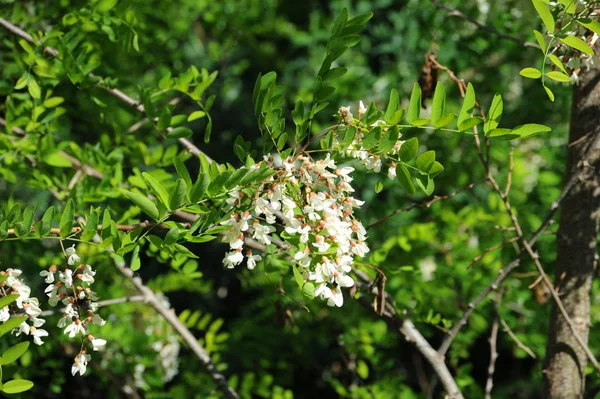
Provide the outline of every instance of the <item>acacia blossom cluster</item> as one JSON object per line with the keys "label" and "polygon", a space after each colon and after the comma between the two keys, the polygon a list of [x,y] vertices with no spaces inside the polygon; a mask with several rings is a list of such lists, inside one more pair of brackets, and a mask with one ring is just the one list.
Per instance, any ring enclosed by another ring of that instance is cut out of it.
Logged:
{"label": "acacia blossom cluster", "polygon": [[[244,256],[242,248],[246,237],[250,237],[265,245],[271,244],[278,225],[287,243],[292,246],[290,253],[293,260],[293,267],[297,267],[305,281],[315,285],[315,296],[321,297],[330,306],[343,306],[342,288],[354,286],[354,280],[348,275],[352,269],[354,256],[363,257],[369,250],[366,244],[366,231],[361,222],[354,218],[353,211],[364,203],[352,197],[354,190],[351,185],[353,168],[349,166],[338,168],[328,154],[325,159],[315,161],[307,155],[300,155],[295,158],[276,160],[272,157],[265,157],[263,162],[277,172],[259,187],[244,211],[232,213],[229,219],[222,224],[230,227],[224,234],[223,241],[229,243],[230,249],[223,261],[226,267],[233,268],[246,258],[248,269],[253,269],[261,257],[248,250]],[[228,202],[235,210],[248,203],[244,199],[244,192],[235,190],[230,195]]]}
{"label": "acacia blossom cluster", "polygon": [[2,282],[0,292],[2,296],[13,294],[18,294],[19,296],[13,304],[5,306],[0,310],[0,321],[3,323],[10,319],[11,313],[22,315],[22,311],[29,318],[12,331],[18,336],[22,334],[31,335],[35,344],[40,345],[44,344],[41,338],[49,335],[47,331],[39,328],[45,323],[45,319],[40,318],[42,311],[40,307],[39,299],[30,296],[31,292],[31,288],[24,283],[20,278],[22,270],[9,268],[4,272],[0,272],[6,279]]}
{"label": "acacia blossom cluster", "polygon": [[[334,136],[333,147],[336,150],[341,150],[344,155],[359,160],[367,170],[379,173],[385,165],[381,155],[365,149],[362,144],[364,137],[364,131],[359,127],[353,140],[348,146],[342,147],[340,139],[337,135]],[[352,125],[357,124],[357,120],[355,120],[351,111],[350,106],[346,107],[340,107],[339,112],[343,120],[346,125]],[[396,165],[393,161],[388,166],[387,176],[391,179],[396,179]],[[404,141],[398,140],[392,149],[389,154],[394,155],[398,154]],[[359,122],[366,112],[366,108],[363,102],[360,100],[358,112]],[[386,121],[378,120],[369,127],[374,127],[384,125]],[[384,133],[388,128],[383,128]]]}
{"label": "acacia blossom cluster", "polygon": [[104,325],[105,321],[97,314],[98,304],[94,301],[98,300],[98,296],[90,287],[95,281],[94,277],[96,273],[89,264],[80,264],[80,258],[73,246],[65,250],[67,261],[67,266],[63,268],[53,265],[47,270],[40,272],[40,276],[45,277],[44,281],[49,284],[45,290],[50,305],[54,307],[60,302],[64,305],[63,316],[57,324],[59,328],[64,328],[64,334],[68,334],[70,338],[82,337],[81,349],[75,358],[71,371],[73,375],[78,374],[83,375],[91,358],[85,346],[86,341],[90,343],[94,351],[101,350],[107,342],[88,333],[89,324]]}

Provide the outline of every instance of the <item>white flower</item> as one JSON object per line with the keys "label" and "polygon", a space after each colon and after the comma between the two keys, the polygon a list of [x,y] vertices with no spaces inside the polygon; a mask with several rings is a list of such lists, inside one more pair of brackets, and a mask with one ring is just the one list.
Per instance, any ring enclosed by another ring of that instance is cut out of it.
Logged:
{"label": "white flower", "polygon": [[360,120],[364,114],[365,114],[367,109],[362,101],[362,99],[359,103],[359,107],[358,116]]}
{"label": "white flower", "polygon": [[9,309],[8,306],[3,307],[5,308],[0,309],[0,322],[3,322],[7,321],[10,317]]}
{"label": "white flower", "polygon": [[243,261],[244,257],[241,251],[242,250],[236,250],[228,253],[227,254],[225,258],[223,260],[223,264],[228,268],[233,268],[237,265],[238,265]]}
{"label": "white flower", "polygon": [[24,321],[12,332],[15,332],[16,336],[18,336],[22,333],[26,334],[24,335],[29,335],[30,331],[30,326]]}
{"label": "white flower", "polygon": [[60,281],[64,282],[67,287],[71,287],[73,285],[73,281],[72,274],[73,274],[72,270],[68,269],[67,269],[63,272],[59,272],[59,277]]}
{"label": "white flower", "polygon": [[397,165],[393,164],[389,167],[388,172],[388,177],[393,180],[396,178],[396,166]]}
{"label": "white flower", "polygon": [[106,340],[98,338],[95,338],[91,340],[91,341],[93,348],[94,351],[97,351],[103,349],[107,342]]}
{"label": "white flower", "polygon": [[86,332],[85,328],[83,325],[79,320],[74,320],[70,325],[65,328],[64,333],[64,335],[68,333],[70,338],[74,338],[78,333],[85,334]]}
{"label": "white flower", "polygon": [[80,278],[83,282],[90,284],[94,283],[94,277],[96,273],[92,268],[90,265],[85,265],[83,272]]}
{"label": "white flower", "polygon": [[330,288],[325,284],[321,284],[315,292],[315,296],[320,296],[323,300],[327,300],[327,306],[334,306],[341,307],[343,304],[343,298],[341,289],[337,288]]}
{"label": "white flower", "polygon": [[252,238],[256,239],[260,243],[267,245],[271,244],[270,233],[275,232],[275,227],[267,225],[262,225],[256,221],[253,225],[254,232],[253,233]]}
{"label": "white flower", "polygon": [[102,326],[107,322],[98,315],[99,314],[94,314],[92,321],[92,323],[97,325]]}
{"label": "white flower", "polygon": [[258,261],[262,260],[262,256],[258,255],[252,255],[252,251],[248,251],[247,256],[247,267],[249,270],[253,270],[255,268],[256,264]]}
{"label": "white flower", "polygon": [[419,267],[422,274],[422,277],[424,281],[430,281],[434,278],[434,274],[437,268],[437,266],[435,260],[432,256],[430,256],[425,258],[419,262]]}
{"label": "white flower", "polygon": [[353,120],[353,116],[351,112],[350,111],[350,106],[346,107],[342,107],[344,106],[340,107],[339,111],[345,123],[349,124],[352,123]]}
{"label": "white flower", "polygon": [[41,337],[49,336],[47,331],[42,329],[38,329],[34,327],[31,327],[31,334],[33,337],[34,344],[41,345],[44,343],[41,339]]}
{"label": "white flower", "polygon": [[73,245],[73,246],[66,249],[65,252],[68,258],[67,261],[68,265],[74,266],[72,265],[74,265],[80,261],[80,257],[76,254],[75,249],[75,245]]}
{"label": "white flower", "polygon": [[311,244],[317,248],[319,253],[323,253],[327,251],[330,247],[331,245],[325,241],[325,240],[323,236],[317,236],[315,237],[316,243]]}
{"label": "white flower", "polygon": [[46,270],[44,270],[39,273],[39,274],[41,277],[45,277],[45,279],[44,281],[49,284],[53,283],[54,281],[54,273]]}
{"label": "white flower", "polygon": [[87,364],[91,359],[91,355],[83,354],[85,353],[81,353],[75,357],[73,366],[72,367],[71,372],[74,377],[78,372],[81,376],[82,375],[84,374],[87,368]]}

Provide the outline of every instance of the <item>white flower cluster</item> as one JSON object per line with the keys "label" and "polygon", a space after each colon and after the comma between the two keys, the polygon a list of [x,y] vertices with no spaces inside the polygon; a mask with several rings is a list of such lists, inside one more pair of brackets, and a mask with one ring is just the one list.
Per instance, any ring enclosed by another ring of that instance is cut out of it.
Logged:
{"label": "white flower cluster", "polygon": [[[45,282],[49,284],[45,290],[50,305],[54,307],[60,302],[65,306],[62,317],[58,323],[58,327],[64,328],[64,332],[71,338],[81,335],[83,341],[88,340],[91,344],[94,351],[102,349],[106,344],[105,340],[96,338],[88,333],[88,328],[90,323],[102,326],[106,322],[97,314],[98,304],[94,301],[98,300],[96,293],[89,288],[94,281],[95,272],[90,265],[79,264],[81,258],[77,255],[74,245],[65,250],[67,258],[67,266],[61,270],[54,264],[47,270],[40,272],[40,276],[45,278]],[[87,368],[87,364],[91,358],[83,344],[81,351],[75,358],[71,371],[73,375],[78,374],[83,375]],[[74,266],[73,270],[68,266]]]}
{"label": "white flower cluster", "polygon": [[[16,294],[20,295],[15,302],[9,306],[0,309],[0,321],[3,323],[10,319],[11,314],[11,310],[15,313],[24,311],[29,320],[23,321],[17,328],[12,331],[18,336],[21,334],[31,335],[35,344],[40,345],[44,344],[40,337],[48,336],[48,331],[39,328],[45,323],[45,320],[39,317],[42,313],[38,299],[30,296],[32,289],[28,286],[19,278],[22,273],[22,270],[9,268],[4,272],[0,272],[0,274],[7,276],[6,280],[2,283],[2,295]],[[16,306],[16,310],[10,308]],[[28,321],[32,324],[31,325],[26,322]]]}
{"label": "white flower cluster", "polygon": [[[575,50],[564,44],[557,42],[553,48],[549,50],[549,54],[555,54],[568,69],[572,82],[578,82],[580,71],[585,68],[587,70],[591,68],[594,64],[594,56]],[[599,38],[598,34],[592,32],[580,24],[573,21],[573,15],[565,12],[558,2],[550,2],[551,7],[557,7],[561,10],[556,19],[556,27],[569,25],[571,29],[564,33],[570,36],[576,37],[582,40],[593,49]],[[574,0],[574,4],[575,10],[574,15],[581,15],[585,10],[589,10],[589,19],[597,20],[600,15],[600,5],[597,1],[581,0]]]}
{"label": "white flower cluster", "polygon": [[[352,142],[346,147],[342,148],[340,141],[337,136],[334,135],[333,148],[342,151],[344,155],[355,159],[359,160],[366,169],[377,173],[381,172],[384,165],[381,156],[373,153],[365,149],[362,144],[364,136],[364,132],[359,127],[355,136]],[[349,106],[347,107],[341,107],[339,111],[346,125],[353,125],[356,121],[354,120]],[[391,180],[396,178],[396,164],[391,162],[388,167],[388,176]],[[396,155],[405,141],[398,140],[390,152],[391,155]],[[364,116],[366,109],[364,103],[360,101],[358,114],[360,119]],[[369,127],[381,126],[385,124],[383,120],[378,120]],[[388,128],[383,128],[384,133]]]}
{"label": "white flower cluster", "polygon": [[[226,267],[233,268],[244,260],[242,249],[245,237],[250,237],[265,245],[271,244],[276,222],[281,225],[281,234],[291,246],[290,255],[305,281],[316,286],[315,295],[321,297],[330,306],[343,306],[342,287],[350,287],[355,283],[348,274],[352,269],[354,256],[363,256],[370,250],[365,243],[366,231],[361,222],[353,217],[353,210],[364,203],[352,197],[352,167],[338,168],[328,154],[325,159],[315,161],[307,155],[299,155],[295,159],[289,158],[278,162],[271,157],[265,157],[264,162],[277,173],[265,181],[253,197],[249,206],[244,201],[244,193],[240,191],[230,193],[229,204],[235,209],[247,209],[239,213],[233,212],[230,219],[221,224],[231,227],[224,234],[223,241],[229,244],[231,251],[227,253],[223,261]],[[246,255],[248,269],[253,269],[260,257],[247,250]]]}
{"label": "white flower cluster", "polygon": [[165,384],[170,381],[178,374],[179,366],[179,356],[180,348],[179,337],[176,335],[169,335],[164,341],[157,341],[152,344],[152,348],[158,353],[157,360],[163,371],[162,379]]}

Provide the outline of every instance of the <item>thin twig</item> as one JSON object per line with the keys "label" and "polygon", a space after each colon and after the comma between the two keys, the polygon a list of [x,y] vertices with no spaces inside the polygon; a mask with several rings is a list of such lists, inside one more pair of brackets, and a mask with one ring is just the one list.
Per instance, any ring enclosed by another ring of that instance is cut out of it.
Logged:
{"label": "thin twig", "polygon": [[512,340],[517,344],[517,346],[527,353],[528,355],[534,359],[537,359],[537,357],[533,351],[519,340],[518,338],[505,321],[501,318],[500,317],[500,321],[502,325],[503,329],[503,331],[507,333]]}
{"label": "thin twig", "polygon": [[[125,297],[111,299],[97,302],[96,304],[100,307],[103,307],[118,304],[133,302],[142,302],[146,300],[144,296],[139,295],[135,296]],[[65,307],[60,309],[54,309],[43,311],[40,315],[44,317],[50,316],[54,314],[62,313],[65,311]]]}
{"label": "thin twig", "polygon": [[509,154],[509,170],[507,176],[507,183],[504,192],[504,196],[508,197],[511,187],[512,181],[512,175],[514,167],[514,147],[511,147]]}
{"label": "thin twig", "polygon": [[487,181],[487,179],[483,179],[472,183],[450,194],[441,196],[434,196],[430,199],[425,202],[421,203],[414,204],[408,207],[396,210],[380,219],[379,219],[372,223],[367,226],[367,230],[386,221],[392,217],[400,213],[406,212],[418,208],[426,208],[430,207],[434,203],[443,200],[449,199],[469,190],[481,183]]}
{"label": "thin twig", "polygon": [[496,35],[501,38],[512,41],[521,45],[525,47],[528,47],[540,49],[539,45],[534,43],[529,42],[506,34],[501,32],[494,28],[484,25],[460,11],[439,3],[438,1],[432,0],[432,2],[436,8],[441,9],[447,11],[450,16],[455,16],[463,19],[476,26],[480,29],[485,31]]}
{"label": "thin twig", "polygon": [[497,341],[499,326],[499,310],[504,291],[505,290],[501,289],[498,295],[498,297],[494,305],[494,313],[495,313],[489,340],[490,348],[490,359],[488,369],[488,374],[486,383],[485,388],[485,399],[491,399],[491,394],[493,387],[493,379],[495,368],[496,361],[498,357],[497,348]]}
{"label": "thin twig", "polygon": [[497,249],[501,248],[510,243],[514,242],[518,240],[518,237],[513,237],[513,238],[488,248],[484,250],[481,254],[474,258],[472,262],[469,264],[468,268],[474,267],[473,266],[473,265],[481,260],[484,256],[493,251]]}

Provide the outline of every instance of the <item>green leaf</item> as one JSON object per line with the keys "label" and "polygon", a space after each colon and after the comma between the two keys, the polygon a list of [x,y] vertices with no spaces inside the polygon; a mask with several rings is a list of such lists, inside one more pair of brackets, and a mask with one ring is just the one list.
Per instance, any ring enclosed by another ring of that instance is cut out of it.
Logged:
{"label": "green leaf", "polygon": [[384,186],[382,181],[380,180],[376,183],[375,187],[375,191],[376,193],[380,193],[383,190]]}
{"label": "green leaf", "polygon": [[347,8],[343,8],[335,22],[332,31],[332,36],[338,35],[346,24],[348,19],[348,12]]}
{"label": "green leaf", "polygon": [[548,55],[548,57],[552,62],[555,65],[563,72],[566,74],[567,74],[567,72],[563,64],[558,57],[553,54]]}
{"label": "green leaf", "polygon": [[169,209],[174,210],[179,209],[184,202],[187,191],[187,187],[186,183],[183,179],[179,178],[170,194],[170,200]]}
{"label": "green leaf", "polygon": [[457,123],[459,130],[463,131],[469,128],[460,128],[467,119],[471,118],[473,110],[475,106],[475,94],[474,89],[471,83],[468,83],[467,88],[461,109],[459,113],[458,119]]}
{"label": "green leaf", "polygon": [[17,297],[18,299],[20,295],[18,294],[12,294],[1,297],[0,298],[0,309],[16,301]]}
{"label": "green leaf", "polygon": [[72,168],[73,166],[72,162],[61,154],[59,150],[54,152],[47,155],[43,158],[43,162],[51,166],[57,167],[68,168]]}
{"label": "green leaf", "polygon": [[503,103],[502,98],[500,94],[496,94],[493,99],[489,110],[487,115],[487,119],[484,125],[484,132],[487,134],[491,130],[495,129],[499,125],[503,111]]}
{"label": "green leaf", "polygon": [[421,102],[421,96],[422,94],[420,86],[416,82],[413,86],[413,88],[410,99],[408,111],[407,115],[407,119],[408,123],[412,125],[414,121],[418,120],[420,116]]}
{"label": "green leaf", "polygon": [[546,53],[546,45],[544,36],[538,31],[537,30],[533,30],[534,34],[538,43],[541,48],[542,53]]}
{"label": "green leaf", "polygon": [[544,86],[544,88],[550,100],[550,101],[554,102],[555,97],[554,96],[553,92],[546,86]]}
{"label": "green leaf", "polygon": [[22,342],[9,348],[2,354],[1,361],[1,365],[6,365],[12,363],[22,356],[27,350],[29,346],[30,342]]}
{"label": "green leaf", "polygon": [[8,320],[2,324],[0,324],[0,337],[10,332],[21,324],[22,322],[27,320],[29,318],[26,316],[19,316],[15,317],[12,317]]}
{"label": "green leaf", "polygon": [[428,172],[435,161],[435,151],[431,150],[423,153],[417,157],[416,164],[419,169],[420,170],[427,173]]}
{"label": "green leaf", "polygon": [[144,196],[140,194],[128,191],[125,191],[125,196],[137,206],[145,213],[153,219],[158,221],[159,217],[159,213],[157,208],[155,204],[151,200]]}
{"label": "green leaf", "polygon": [[24,392],[32,388],[34,385],[32,381],[21,379],[17,379],[15,380],[11,380],[4,383],[2,387],[3,392],[8,394],[12,394]]}
{"label": "green leaf", "polygon": [[558,0],[560,4],[562,4],[565,8],[565,12],[569,14],[574,14],[576,10],[576,1],[574,0]]}
{"label": "green leaf", "polygon": [[416,180],[418,185],[424,193],[428,196],[432,194],[435,188],[434,182],[431,176],[429,175],[423,175],[421,176],[417,176]]}
{"label": "green leaf", "polygon": [[407,140],[401,145],[399,153],[400,161],[407,162],[411,160],[416,156],[418,149],[418,138],[414,137],[408,140]]}
{"label": "green leaf", "polygon": [[30,95],[35,99],[39,99],[41,96],[41,90],[37,82],[34,78],[30,76],[30,77],[27,84]]}
{"label": "green leaf", "polygon": [[190,200],[192,203],[196,203],[203,198],[207,190],[207,188],[210,183],[210,177],[208,173],[202,173],[200,175],[192,188],[190,195]]}
{"label": "green leaf", "polygon": [[166,190],[153,176],[146,172],[142,172],[142,176],[143,178],[157,197],[160,202],[167,207],[169,206],[170,200],[169,194]]}
{"label": "green leaf", "polygon": [[178,176],[184,180],[188,188],[192,188],[192,183],[190,175],[188,171],[180,157],[177,157],[173,158],[173,163],[176,169]]}
{"label": "green leaf", "polygon": [[59,225],[61,238],[65,238],[71,234],[72,230],[74,213],[74,209],[73,200],[69,199],[66,204],[60,219]]}
{"label": "green leaf", "polygon": [[86,223],[80,238],[83,241],[88,241],[96,235],[98,226],[98,214],[93,210],[88,216]]}
{"label": "green leaf", "polygon": [[167,138],[174,139],[184,138],[188,138],[192,136],[193,134],[192,130],[188,128],[179,126],[168,131],[167,136]]}
{"label": "green leaf", "polygon": [[444,169],[443,165],[437,161],[436,161],[430,166],[428,174],[432,178],[433,178],[443,171]]}
{"label": "green leaf", "polygon": [[[580,19],[582,20],[577,20],[578,23],[584,26],[592,31],[597,34],[600,35],[600,22],[596,20],[590,19]],[[568,0],[571,1],[574,3],[574,0]]]}
{"label": "green leaf", "polygon": [[118,2],[118,0],[101,0],[97,3],[96,8],[96,10],[100,12],[105,12],[109,11],[113,8],[115,7]]}
{"label": "green leaf", "polygon": [[314,299],[315,295],[315,289],[314,284],[313,284],[309,282],[305,284],[304,285],[302,288],[303,295],[307,297],[309,299]]}
{"label": "green leaf", "polygon": [[405,191],[411,194],[414,194],[416,190],[410,174],[407,168],[403,164],[398,164],[396,170],[397,174],[396,177],[398,181]]}
{"label": "green leaf", "polygon": [[532,79],[537,79],[541,77],[542,75],[541,71],[535,68],[529,67],[521,70],[520,73],[521,76]]}
{"label": "green leaf", "polygon": [[295,280],[299,287],[302,288],[305,283],[304,277],[302,275],[298,269],[297,266],[292,265],[292,268]]}
{"label": "green leaf", "polygon": [[52,97],[47,99],[43,102],[43,106],[47,108],[53,108],[63,103],[64,102],[64,98],[62,97]]}
{"label": "green leaf", "polygon": [[140,250],[140,246],[136,245],[133,250],[130,265],[130,267],[132,271],[136,271],[140,269],[141,265],[141,261],[139,255]]}
{"label": "green leaf", "polygon": [[387,108],[384,114],[383,119],[385,122],[392,124],[391,122],[393,118],[395,113],[397,112],[399,105],[399,96],[396,90],[392,89],[390,93],[390,96]]}
{"label": "green leaf", "polygon": [[547,73],[546,72],[546,76],[551,79],[556,81],[563,82],[570,82],[570,80],[569,76],[561,72],[557,71],[552,71]]}
{"label": "green leaf", "polygon": [[489,137],[498,137],[505,136],[510,134],[512,130],[510,129],[501,128],[498,128],[491,130],[485,134]]}
{"label": "green leaf", "polygon": [[20,38],[19,43],[24,50],[29,54],[33,54],[35,53],[29,42],[28,43],[25,39],[21,39]]}
{"label": "green leaf", "polygon": [[41,226],[42,230],[35,233],[37,233],[42,237],[47,235],[50,233],[54,219],[55,208],[52,205],[51,207],[47,209],[42,218],[42,222]]}
{"label": "green leaf", "polygon": [[187,121],[189,122],[202,118],[206,116],[206,112],[198,110],[199,111],[195,111],[188,116]]}
{"label": "green leaf", "polygon": [[590,46],[583,40],[578,37],[574,36],[568,36],[564,38],[559,38],[560,41],[577,50],[584,53],[589,55],[593,55],[595,53],[594,52]]}
{"label": "green leaf", "polygon": [[541,133],[548,132],[552,130],[550,127],[544,125],[538,124],[524,124],[526,125],[521,125],[513,129],[512,128],[511,136],[515,134],[517,139],[521,139],[533,136]]}
{"label": "green leaf", "polygon": [[357,361],[357,367],[356,369],[357,373],[361,379],[365,380],[368,379],[369,373],[369,368],[367,364],[362,360]]}
{"label": "green leaf", "polygon": [[444,114],[446,96],[444,87],[441,82],[437,82],[432,102],[431,116],[431,120],[435,127],[436,124]]}
{"label": "green leaf", "polygon": [[384,132],[381,138],[379,143],[378,150],[384,153],[386,153],[393,149],[396,144],[398,140],[399,134],[399,130],[398,126],[393,126],[393,127]]}
{"label": "green leaf", "polygon": [[554,33],[555,26],[555,22],[551,12],[541,0],[531,0],[537,12],[541,18],[549,33]]}
{"label": "green leaf", "polygon": [[349,126],[346,130],[344,134],[344,138],[340,141],[340,146],[342,149],[346,149],[347,147],[351,145],[356,135],[356,128],[353,126]]}
{"label": "green leaf", "polygon": [[450,113],[445,115],[438,120],[434,125],[435,128],[441,128],[448,125],[449,124],[456,118],[455,114]]}

